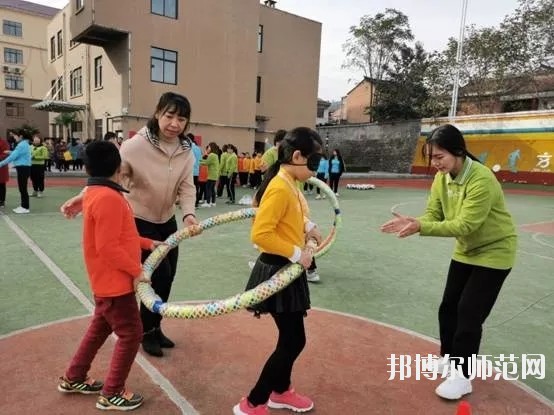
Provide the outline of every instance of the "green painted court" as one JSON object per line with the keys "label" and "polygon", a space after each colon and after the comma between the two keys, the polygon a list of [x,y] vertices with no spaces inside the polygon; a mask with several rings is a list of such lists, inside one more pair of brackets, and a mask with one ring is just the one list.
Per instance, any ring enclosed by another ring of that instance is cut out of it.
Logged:
{"label": "green painted court", "polygon": [[[433,338],[438,338],[437,311],[453,246],[454,239],[413,237],[403,240],[379,232],[379,226],[390,217],[390,211],[394,206],[399,212],[415,215],[422,211],[426,198],[425,190],[410,187],[410,182],[404,182],[405,187],[385,187],[378,185],[376,190],[362,191],[342,189],[340,199],[343,221],[336,243],[327,255],[317,261],[322,282],[310,285],[313,306],[353,314],[414,331]],[[8,188],[7,218],[0,218],[1,282],[0,335],[69,317],[87,315],[87,310],[24,243],[9,225],[10,220],[27,234],[54,263],[90,298],[81,250],[81,219],[66,220],[57,212],[60,204],[78,191],[75,181],[57,179],[54,186],[47,187],[44,199],[31,199],[32,214],[19,217],[10,213],[18,200],[16,188]],[[517,263],[502,289],[497,303],[485,326],[481,353],[494,356],[504,355],[543,354],[546,359],[545,379],[530,378],[523,382],[550,400],[554,400],[554,318],[554,188],[537,189],[537,194],[516,194],[522,188],[513,186],[506,196],[509,209],[515,218],[520,235]],[[179,268],[172,293],[172,301],[202,300],[227,297],[242,291],[249,275],[248,261],[256,258],[256,252],[249,241],[249,221],[217,227],[181,244]],[[312,194],[309,199],[313,218],[326,232],[332,220],[331,210],[326,200],[315,200]],[[200,219],[241,207],[225,205],[224,199],[218,199],[218,207],[198,210]],[[239,189],[237,200],[247,191]]]}

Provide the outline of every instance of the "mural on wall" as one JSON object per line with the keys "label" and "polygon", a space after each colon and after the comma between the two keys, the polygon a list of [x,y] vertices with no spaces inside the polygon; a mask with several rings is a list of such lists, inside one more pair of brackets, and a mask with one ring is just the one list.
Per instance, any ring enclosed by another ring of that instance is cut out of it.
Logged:
{"label": "mural on wall", "polygon": [[514,173],[518,173],[517,164],[521,157],[521,151],[518,149],[515,150],[508,155],[508,166],[510,171]]}
{"label": "mural on wall", "polygon": [[[522,176],[524,181],[533,181],[532,176],[538,174],[547,174],[552,176],[542,176],[537,183],[547,183],[554,184],[554,170],[552,166],[552,156],[554,152],[554,111],[545,111],[469,116],[456,118],[453,124],[462,131],[470,152],[475,155],[483,163],[509,180],[519,180]],[[421,155],[421,148],[425,141],[426,136],[436,127],[449,122],[447,118],[442,119],[422,120],[422,134],[419,140],[412,166],[412,173],[427,173],[427,166]]]}

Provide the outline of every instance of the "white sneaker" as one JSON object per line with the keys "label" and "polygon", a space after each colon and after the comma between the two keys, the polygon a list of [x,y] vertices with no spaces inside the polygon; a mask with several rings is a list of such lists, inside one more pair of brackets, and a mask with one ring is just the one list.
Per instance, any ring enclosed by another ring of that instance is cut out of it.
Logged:
{"label": "white sneaker", "polygon": [[334,194],[337,196],[335,197],[339,197],[340,196],[338,192]]}
{"label": "white sneaker", "polygon": [[14,209],[13,208],[13,212],[17,214],[26,214],[30,213],[30,210],[20,206]]}
{"label": "white sneaker", "polygon": [[320,200],[322,198],[321,195],[317,194],[319,195],[316,195],[315,199],[318,200]]}
{"label": "white sneaker", "polygon": [[320,281],[320,277],[318,273],[315,271],[307,271],[307,281],[310,282],[318,282]]}
{"label": "white sneaker", "polygon": [[440,397],[444,399],[453,400],[457,400],[468,394],[472,392],[472,388],[471,381],[463,376],[460,372],[455,372],[454,374],[443,382],[436,388],[435,393]]}
{"label": "white sneaker", "polygon": [[209,203],[203,203],[198,207],[205,208],[211,207],[211,204]]}
{"label": "white sneaker", "polygon": [[38,192],[37,194],[37,198],[42,198],[43,196],[42,192]]}
{"label": "white sneaker", "polygon": [[434,356],[431,365],[430,369],[438,374],[439,377],[448,378],[453,363],[447,358],[440,356]]}
{"label": "white sneaker", "polygon": [[255,262],[253,261],[248,261],[248,265],[250,270],[252,270],[254,268],[255,264]]}
{"label": "white sneaker", "polygon": [[216,207],[216,203],[211,203],[211,207]]}

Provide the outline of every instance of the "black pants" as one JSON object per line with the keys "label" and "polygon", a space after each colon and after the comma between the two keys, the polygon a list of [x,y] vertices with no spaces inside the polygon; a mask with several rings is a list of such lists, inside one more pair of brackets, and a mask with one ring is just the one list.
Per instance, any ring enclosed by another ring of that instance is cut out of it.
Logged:
{"label": "black pants", "polygon": [[199,185],[199,176],[195,175],[194,177],[193,175],[193,181],[195,186],[196,192],[196,196],[195,207],[198,207],[199,201],[199,194],[200,190]]}
{"label": "black pants", "polygon": [[0,183],[0,206],[4,206],[6,198],[6,183]]}
{"label": "black pants", "polygon": [[223,190],[226,186],[228,181],[228,177],[226,176],[219,176],[219,178],[217,186],[217,197],[222,197],[223,193]]}
{"label": "black pants", "polygon": [[478,355],[482,333],[482,326],[491,311],[503,284],[511,269],[501,270],[465,264],[452,260],[450,266],[442,301],[439,310],[439,322],[441,346],[441,356],[447,354],[451,357],[463,359],[461,367],[465,376],[469,378],[469,370],[468,361],[474,354]]}
{"label": "black pants", "polygon": [[[176,247],[170,251],[154,272],[151,278],[152,283],[152,287],[156,294],[159,295],[163,302],[167,302],[170,294],[171,288],[176,272],[178,256],[178,248]],[[161,224],[152,223],[135,217],[136,225],[140,236],[160,241],[166,240],[169,236],[177,231],[177,224],[174,216],[168,222]],[[144,333],[152,330],[152,329],[160,327],[162,316],[149,310],[141,302],[140,311]],[[142,251],[142,263],[150,255],[151,251]]]}
{"label": "black pants", "polygon": [[[325,173],[317,173],[317,178],[325,183],[327,183],[327,181],[325,177]],[[316,190],[318,195],[319,195],[321,191],[320,190],[318,186]]]}
{"label": "black pants", "polygon": [[248,184],[248,172],[240,172],[238,173],[239,177],[239,182],[241,186],[244,186]]}
{"label": "black pants", "polygon": [[248,396],[248,400],[254,405],[258,405],[265,404],[268,400],[271,392],[283,393],[289,389],[291,382],[291,376],[293,364],[305,346],[306,341],[304,325],[304,311],[297,312],[272,314],[278,329],[278,339],[276,348],[265,364],[257,383]]}
{"label": "black pants", "polygon": [[303,188],[304,192],[311,191],[313,191],[314,186],[312,184],[304,183]]}
{"label": "black pants", "polygon": [[31,171],[31,166],[16,166],[17,175],[18,187],[20,193],[21,201],[21,207],[29,209],[29,196],[27,186]]}
{"label": "black pants", "polygon": [[340,173],[330,173],[329,181],[329,185],[332,189],[334,193],[338,193],[338,187],[341,175]]}
{"label": "black pants", "polygon": [[235,189],[237,173],[231,173],[233,174],[229,177],[228,177],[226,185],[227,195],[230,200],[230,202],[234,203],[235,201]]}
{"label": "black pants", "polygon": [[216,181],[214,180],[207,180],[205,190],[205,199],[206,203],[215,203],[216,201],[215,185]]}
{"label": "black pants", "polygon": [[31,166],[31,170],[30,175],[33,188],[34,192],[44,192],[45,170],[45,165],[36,165],[36,164]]}

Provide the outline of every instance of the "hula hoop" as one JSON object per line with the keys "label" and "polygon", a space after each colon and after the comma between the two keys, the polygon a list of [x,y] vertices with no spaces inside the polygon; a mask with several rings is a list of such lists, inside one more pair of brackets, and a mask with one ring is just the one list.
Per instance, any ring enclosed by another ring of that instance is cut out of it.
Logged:
{"label": "hula hoop", "polygon": [[[290,264],[279,271],[266,281],[249,290],[224,299],[197,304],[180,304],[164,303],[152,288],[150,284],[144,283],[138,283],[137,292],[141,301],[148,309],[165,317],[189,319],[212,317],[223,315],[258,304],[284,288],[301,275],[304,269],[300,264]],[[181,241],[201,234],[203,231],[219,225],[254,217],[257,209],[247,208],[218,215],[204,220],[198,225],[187,227],[179,230],[169,237],[164,244],[157,247],[149,256],[143,264],[143,274],[150,278],[153,272],[171,249],[177,246]],[[321,180],[311,177],[307,182],[319,188],[327,197],[332,206],[335,217],[330,233],[318,247],[314,255],[316,258],[326,254],[336,239],[337,229],[342,219],[338,201],[333,191]]]}
{"label": "hula hoop", "polygon": [[376,188],[376,186],[372,184],[347,184],[346,187],[347,189],[360,190],[372,190]]}

